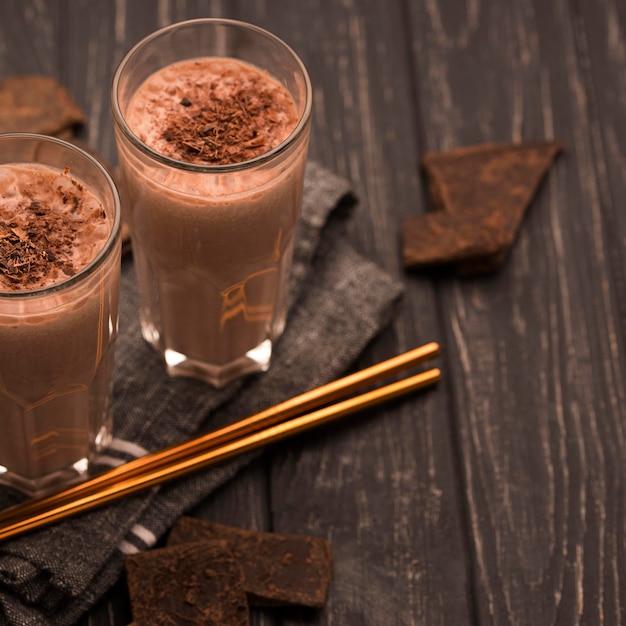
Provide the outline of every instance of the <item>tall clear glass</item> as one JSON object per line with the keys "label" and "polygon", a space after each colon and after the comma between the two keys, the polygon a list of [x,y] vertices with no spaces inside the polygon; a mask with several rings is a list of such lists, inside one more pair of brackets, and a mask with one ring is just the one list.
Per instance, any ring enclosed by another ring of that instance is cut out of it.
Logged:
{"label": "tall clear glass", "polygon": [[[120,267],[120,202],[114,183],[104,168],[90,155],[70,144],[50,137],[28,134],[0,134],[0,194],[6,204],[12,195],[7,165],[21,165],[33,169],[50,169],[59,180],[63,171],[94,195],[105,214],[104,247],[91,262],[72,276],[46,287],[13,290],[0,287],[0,481],[34,496],[76,480],[87,473],[90,461],[111,440],[112,406],[113,345],[117,333]],[[24,233],[8,220],[1,225],[5,237],[9,231],[25,237]],[[35,215],[42,215],[38,201],[39,188],[35,187],[31,206]],[[81,241],[74,241],[73,246],[87,245]]]}
{"label": "tall clear glass", "polygon": [[[112,108],[134,258],[141,298],[140,318],[143,337],[161,353],[170,376],[194,376],[219,387],[246,373],[267,370],[274,345],[286,323],[286,300],[296,224],[300,213],[312,104],[311,82],[305,68],[292,49],[274,35],[252,25],[224,19],[201,19],[178,23],[157,31],[136,45],[119,64],[112,84]],[[225,57],[248,63],[266,71],[286,88],[295,102],[298,117],[297,126],[284,142],[265,154],[240,163],[221,165],[194,164],[165,156],[145,144],[128,125],[126,115],[131,98],[146,79],[155,72],[174,63],[204,57]]]}

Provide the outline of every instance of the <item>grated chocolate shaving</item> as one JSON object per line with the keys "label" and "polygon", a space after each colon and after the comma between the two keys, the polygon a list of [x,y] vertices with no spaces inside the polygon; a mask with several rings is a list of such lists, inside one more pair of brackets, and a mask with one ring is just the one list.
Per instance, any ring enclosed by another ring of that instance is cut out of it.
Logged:
{"label": "grated chocolate shaving", "polygon": [[[0,272],[6,280],[4,284],[16,290],[28,289],[45,279],[57,279],[74,275],[76,271],[70,258],[72,247],[76,238],[76,229],[74,220],[61,212],[51,210],[47,205],[33,196],[25,206],[19,208],[9,220],[0,220]],[[76,191],[58,188],[56,192],[64,204],[75,208],[80,202],[80,183],[73,181]]]}
{"label": "grated chocolate shaving", "polygon": [[186,160],[216,165],[242,162],[264,154],[273,148],[271,139],[275,134],[272,128],[283,125],[285,116],[285,107],[267,87],[267,80],[249,79],[235,82],[231,94],[220,96],[216,93],[217,85],[191,85],[189,93],[179,100],[180,109],[172,116],[161,137],[173,145]]}

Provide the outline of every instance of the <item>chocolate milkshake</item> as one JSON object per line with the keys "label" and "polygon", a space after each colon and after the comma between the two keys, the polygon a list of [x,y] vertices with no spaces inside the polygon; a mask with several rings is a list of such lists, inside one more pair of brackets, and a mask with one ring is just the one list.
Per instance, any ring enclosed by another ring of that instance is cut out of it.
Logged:
{"label": "chocolate milkshake", "polygon": [[[233,56],[193,56],[156,68],[144,78],[123,79],[129,60],[118,69],[113,98],[120,164],[128,203],[128,218],[142,303],[140,313],[143,337],[163,355],[169,374],[197,376],[218,387],[247,372],[263,370],[269,366],[272,348],[285,326],[287,292],[296,224],[299,215],[309,128],[310,92],[303,96],[310,84],[300,75],[284,82],[265,68]],[[201,29],[217,27],[227,41],[231,30],[248,27],[232,21],[196,20],[181,27]],[[164,29],[172,37],[179,28]],[[282,46],[273,36],[269,36],[272,45]],[[302,67],[292,60],[291,72]]]}
{"label": "chocolate milkshake", "polygon": [[[119,285],[119,202],[107,174],[88,156],[63,142],[31,135],[0,135],[4,160],[18,143],[41,147],[32,151],[34,158],[54,156],[52,165],[30,162],[0,163],[0,433],[0,481],[34,495],[84,474],[93,455],[110,441],[113,340],[116,334]],[[85,179],[93,177],[89,187]]]}

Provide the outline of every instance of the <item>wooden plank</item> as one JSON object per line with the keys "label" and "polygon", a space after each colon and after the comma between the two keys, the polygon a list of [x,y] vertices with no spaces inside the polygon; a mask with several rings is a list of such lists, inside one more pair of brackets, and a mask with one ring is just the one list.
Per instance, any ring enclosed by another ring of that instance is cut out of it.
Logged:
{"label": "wooden plank", "polygon": [[[623,199],[626,193],[626,132],[623,121],[623,113],[626,100],[626,52],[624,35],[626,31],[626,6],[617,0],[594,3],[572,3],[574,18],[574,41],[580,57],[581,78],[587,98],[582,104],[588,112],[586,131],[589,147],[581,174],[585,192],[584,198],[593,217],[593,238],[592,255],[603,260],[605,272],[592,280],[602,289],[602,302],[596,323],[601,327],[606,323],[606,331],[595,351],[597,355],[594,361],[601,373],[601,380],[606,380],[609,392],[596,409],[599,414],[596,445],[590,458],[592,499],[597,515],[591,522],[594,531],[584,542],[584,555],[592,567],[585,567],[582,584],[585,589],[583,615],[584,622],[623,623],[626,594],[626,576],[624,534],[625,521],[622,503],[626,494],[624,486],[625,459],[624,408],[625,404],[624,379],[624,350],[626,335],[626,217],[623,210]],[[612,304],[612,317],[608,319],[604,311]]]}
{"label": "wooden plank", "polygon": [[[359,416],[347,423],[289,442],[286,452],[277,451],[272,472],[272,510],[275,530],[327,536],[335,550],[334,576],[327,609],[310,621],[321,624],[464,624],[470,622],[471,612],[466,591],[466,558],[445,393],[443,389]],[[350,227],[355,246],[406,283],[407,293],[393,324],[364,355],[359,365],[375,361],[439,336],[435,298],[430,280],[404,275],[399,265],[399,219],[420,207],[421,185],[417,165],[416,114],[411,97],[411,76],[406,53],[411,44],[402,27],[401,3],[387,3],[383,12],[378,2],[362,1],[349,6],[338,3],[301,3],[291,11],[281,2],[267,2],[247,17],[277,33],[296,49],[309,69],[315,89],[315,109],[311,156],[352,181],[360,202]],[[296,614],[284,623],[301,623]]]}
{"label": "wooden plank", "polygon": [[142,0],[131,2],[123,0],[113,3],[78,0],[70,4],[64,2],[61,8],[64,36],[61,50],[63,71],[67,85],[85,111],[88,120],[80,136],[108,162],[113,164],[117,163],[112,117],[110,110],[110,87],[114,71],[123,56],[135,43],[158,27],[159,12],[154,10],[155,3]]}
{"label": "wooden plank", "polygon": [[567,2],[507,2],[487,0],[466,5],[463,12],[447,3],[426,2],[410,4],[410,22],[415,42],[414,61],[419,83],[418,101],[423,114],[423,149],[437,150],[475,143],[557,136],[565,141],[566,153],[558,162],[523,224],[521,235],[504,269],[493,277],[464,281],[452,279],[440,281],[458,438],[474,560],[472,587],[481,624],[619,623],[624,584],[623,543],[623,495],[624,445],[623,363],[617,339],[622,333],[614,305],[616,288],[607,259],[606,232],[616,226],[600,208],[599,164],[594,146],[604,122],[587,104],[595,96],[581,69],[590,60],[576,41],[576,18]]}
{"label": "wooden plank", "polygon": [[8,0],[0,6],[0,76],[7,76],[21,74],[42,74],[60,79],[60,59],[58,54],[60,30],[59,7],[62,0],[53,0],[43,3],[32,0]]}
{"label": "wooden plank", "polygon": [[[587,103],[590,113],[589,126],[597,183],[594,192],[596,211],[600,211],[605,225],[603,232],[607,262],[609,267],[617,320],[626,320],[626,268],[625,249],[626,217],[624,213],[622,200],[626,193],[626,127],[623,122],[623,114],[626,101],[626,13],[624,4],[613,0],[604,0],[596,3],[580,3],[580,10],[574,13],[576,26],[574,33],[576,46],[588,62],[581,66],[581,76],[585,86],[585,92],[590,95]],[[617,329],[619,336],[612,347],[624,346],[624,322]]]}

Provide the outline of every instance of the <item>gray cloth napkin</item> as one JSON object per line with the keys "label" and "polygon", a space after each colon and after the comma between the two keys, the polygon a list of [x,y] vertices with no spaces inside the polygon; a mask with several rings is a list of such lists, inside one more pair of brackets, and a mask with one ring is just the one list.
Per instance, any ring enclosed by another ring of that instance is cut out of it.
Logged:
{"label": "gray cloth napkin", "polygon": [[[120,331],[116,348],[115,408],[115,439],[101,460],[106,466],[170,445],[262,409],[341,376],[368,343],[390,320],[394,306],[401,293],[400,285],[349,247],[343,232],[349,206],[355,202],[347,183],[313,162],[306,172],[302,217],[297,236],[292,275],[290,310],[286,332],[278,343],[270,370],[217,390],[193,379],[168,379],[159,358],[141,338],[138,320],[138,298],[131,259],[123,262]],[[178,517],[232,477],[254,454],[250,453],[213,468],[209,468],[32,533],[0,544],[0,624],[20,625],[70,625],[80,618],[122,575],[124,555],[153,546]],[[0,509],[15,503],[15,492],[0,488]]]}

